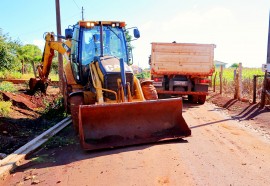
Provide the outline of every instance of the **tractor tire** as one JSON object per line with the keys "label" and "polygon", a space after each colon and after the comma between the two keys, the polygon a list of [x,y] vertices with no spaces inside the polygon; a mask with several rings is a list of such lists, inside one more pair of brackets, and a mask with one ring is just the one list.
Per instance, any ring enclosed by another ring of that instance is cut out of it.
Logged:
{"label": "tractor tire", "polygon": [[151,81],[144,81],[146,82],[142,82],[141,85],[144,96],[146,100],[156,100],[158,99],[158,95],[156,90]]}
{"label": "tractor tire", "polygon": [[72,118],[73,125],[76,133],[77,135],[79,132],[79,106],[82,105],[83,105],[83,99],[84,101],[83,95],[77,94],[79,95],[74,95],[70,97],[69,96],[68,102],[69,100],[69,105]]}

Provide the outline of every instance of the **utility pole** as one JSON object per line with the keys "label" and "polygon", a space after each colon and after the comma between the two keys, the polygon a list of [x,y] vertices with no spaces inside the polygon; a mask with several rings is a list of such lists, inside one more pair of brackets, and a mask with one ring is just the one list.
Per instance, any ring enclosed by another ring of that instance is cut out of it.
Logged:
{"label": "utility pole", "polygon": [[84,10],[82,6],[82,21],[84,21]]}
{"label": "utility pole", "polygon": [[269,12],[269,23],[268,27],[269,25],[268,30],[268,38],[267,53],[267,65],[270,65],[270,10]]}
{"label": "utility pole", "polygon": [[[59,80],[59,87],[62,94],[63,94],[63,88],[62,84],[63,80],[63,58],[62,54],[58,52],[58,64]],[[60,5],[59,0],[55,0],[56,12],[56,23],[57,31],[57,35],[61,35],[61,26],[60,9]],[[58,42],[61,42],[61,38],[57,38]]]}

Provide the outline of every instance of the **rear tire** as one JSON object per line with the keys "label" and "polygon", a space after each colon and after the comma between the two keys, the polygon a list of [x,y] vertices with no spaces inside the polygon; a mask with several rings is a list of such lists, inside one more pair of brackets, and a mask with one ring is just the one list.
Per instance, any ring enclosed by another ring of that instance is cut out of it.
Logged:
{"label": "rear tire", "polygon": [[198,103],[198,98],[199,100],[198,95],[188,95],[188,98],[189,102],[196,104]]}
{"label": "rear tire", "polygon": [[206,95],[199,95],[198,98],[198,103],[200,104],[204,104],[206,100]]}
{"label": "rear tire", "polygon": [[192,102],[192,95],[188,95],[188,100],[191,104]]}

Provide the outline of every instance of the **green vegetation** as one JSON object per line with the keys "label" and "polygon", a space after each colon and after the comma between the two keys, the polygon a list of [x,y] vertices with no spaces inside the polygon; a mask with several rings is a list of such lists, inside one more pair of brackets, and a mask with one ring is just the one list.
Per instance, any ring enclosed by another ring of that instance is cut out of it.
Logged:
{"label": "green vegetation", "polygon": [[[243,93],[242,91],[242,96],[249,99],[252,99],[253,91],[253,81],[254,75],[264,75],[264,72],[259,68],[243,68],[242,71],[242,87]],[[234,71],[238,69],[236,68],[227,68],[223,69],[223,74],[222,81],[223,93],[226,94],[230,95],[234,95],[235,91]],[[214,78],[216,74],[216,89],[219,89],[220,81],[219,74],[220,76],[220,70],[219,70],[215,72],[212,77],[212,81],[214,82]],[[257,78],[257,90],[260,90],[262,86],[263,82],[263,77],[259,78]]]}
{"label": "green vegetation", "polygon": [[43,117],[47,119],[48,120],[54,120],[57,119],[58,121],[60,117],[61,119],[67,116],[67,114],[64,107],[63,100],[62,96],[58,95],[60,96],[53,101],[54,102],[49,102],[44,99],[43,98],[43,103],[46,107],[46,108],[42,110]]}
{"label": "green vegetation", "polygon": [[0,101],[0,116],[4,116],[4,117],[8,116],[11,111],[11,107],[12,103],[9,101]]}
{"label": "green vegetation", "polygon": [[[30,80],[29,79],[34,77],[34,74],[32,73],[29,73],[25,74],[19,76],[21,77],[17,79]],[[59,79],[59,75],[54,73],[50,73],[49,77],[51,80],[52,81],[58,81]],[[1,75],[0,77],[1,79]],[[14,78],[16,79],[18,78]]]}
{"label": "green vegetation", "polygon": [[[36,66],[41,62],[42,57],[42,53],[38,46],[30,44],[23,45],[19,40],[12,40],[12,38],[10,38],[8,34],[3,33],[1,27],[0,29],[0,78],[21,79],[23,74],[32,74],[31,78],[32,77],[34,76],[33,73],[33,65]],[[57,55],[55,55],[51,68],[52,74],[57,74],[58,70]],[[51,78],[54,79],[56,78]]]}
{"label": "green vegetation", "polygon": [[[12,102],[10,101],[4,101],[3,98],[2,94],[0,92],[0,116],[4,116],[4,117],[8,116],[11,111]],[[13,83],[7,82],[6,83],[5,81],[0,83],[0,91],[9,92],[14,92],[18,90],[14,87]]]}
{"label": "green vegetation", "polygon": [[54,158],[53,157],[48,155],[49,154],[42,154],[42,155],[32,158],[31,157],[31,162],[42,163],[49,162],[53,162],[54,160]]}
{"label": "green vegetation", "polygon": [[20,72],[16,71],[11,72],[7,70],[2,70],[4,71],[0,71],[0,78],[3,79],[21,79],[22,75]]}
{"label": "green vegetation", "polygon": [[148,79],[152,76],[151,75],[149,71],[144,71],[140,73],[135,75],[138,79]]}
{"label": "green vegetation", "polygon": [[10,114],[12,102],[8,101],[3,101],[3,98],[1,92],[0,95],[0,116],[4,116],[4,117],[8,116],[9,112]]}
{"label": "green vegetation", "polygon": [[[256,75],[264,75],[264,72],[259,68],[243,68],[242,71],[242,79],[253,79],[253,76]],[[224,69],[223,70],[223,79],[225,79],[228,83],[229,81],[229,83],[234,81],[234,70],[238,69],[236,68],[226,68]],[[217,75],[216,79],[218,84],[219,84],[219,76],[220,70],[218,70],[216,71]]]}
{"label": "green vegetation", "polygon": [[239,64],[238,63],[234,63],[229,67],[232,68],[238,68],[239,66]]}
{"label": "green vegetation", "polygon": [[76,135],[70,135],[70,133],[72,134],[72,131],[75,129],[71,128],[74,126],[69,125],[62,131],[57,135],[51,138],[46,142],[45,147],[47,149],[53,148],[57,148],[67,146],[78,143],[76,136]]}
{"label": "green vegetation", "polygon": [[4,34],[3,35],[2,30],[0,27],[0,71],[7,70],[18,70],[20,67],[20,62],[18,58],[17,57],[17,50],[19,46],[19,41],[12,41],[8,34]]}
{"label": "green vegetation", "polygon": [[9,92],[16,92],[17,90],[14,85],[13,83],[5,81],[4,81],[0,83],[0,91]]}

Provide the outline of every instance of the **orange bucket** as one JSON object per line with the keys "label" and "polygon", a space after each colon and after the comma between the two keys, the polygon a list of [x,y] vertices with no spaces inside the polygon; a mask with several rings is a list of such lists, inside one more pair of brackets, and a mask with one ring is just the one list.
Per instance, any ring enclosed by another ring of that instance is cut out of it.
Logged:
{"label": "orange bucket", "polygon": [[182,98],[175,98],[173,99],[156,100],[137,102],[130,102],[110,104],[88,105],[80,105],[79,110],[79,126],[80,142],[84,150],[91,150],[117,147],[149,143],[186,137],[191,135],[191,131],[182,116]]}

